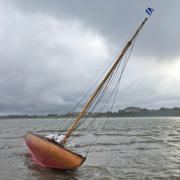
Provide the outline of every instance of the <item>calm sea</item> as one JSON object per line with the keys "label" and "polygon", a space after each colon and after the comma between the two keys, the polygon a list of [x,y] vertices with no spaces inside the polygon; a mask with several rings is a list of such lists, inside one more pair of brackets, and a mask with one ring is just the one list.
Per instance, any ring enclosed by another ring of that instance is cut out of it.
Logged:
{"label": "calm sea", "polygon": [[28,153],[23,137],[26,131],[32,131],[43,135],[56,132],[59,130],[64,131],[67,124],[67,119],[12,119],[0,120],[0,179],[5,180],[37,180],[54,180],[59,179],[76,180],[80,179],[84,180],[91,179],[104,179],[102,180],[114,179],[180,179],[180,117],[156,117],[152,118],[115,118],[109,119],[104,129],[102,131],[102,126],[104,125],[105,119],[96,119],[95,123],[89,124],[93,119],[87,119],[72,136],[71,141],[74,145],[73,149],[84,156],[90,147],[90,151],[85,162],[79,169],[72,171],[65,171],[42,168],[34,163]]}

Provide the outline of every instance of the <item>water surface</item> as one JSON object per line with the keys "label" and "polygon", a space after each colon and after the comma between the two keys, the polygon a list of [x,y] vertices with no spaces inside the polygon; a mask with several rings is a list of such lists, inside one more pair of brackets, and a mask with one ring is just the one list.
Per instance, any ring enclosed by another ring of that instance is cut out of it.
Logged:
{"label": "water surface", "polygon": [[89,149],[90,151],[85,162],[79,169],[72,171],[64,171],[42,168],[34,163],[28,153],[23,137],[26,131],[32,131],[43,135],[56,132],[59,128],[62,132],[67,125],[67,119],[10,119],[0,120],[0,179],[4,180],[27,179],[32,180],[41,179],[45,180],[58,179],[104,179],[162,179],[167,178],[172,179],[176,179],[180,178],[180,117],[159,117],[155,118],[115,118],[109,119],[103,131],[102,128],[106,119],[96,119],[96,121],[88,126],[92,119],[88,119],[72,136],[71,141],[75,146],[73,149],[84,156]]}

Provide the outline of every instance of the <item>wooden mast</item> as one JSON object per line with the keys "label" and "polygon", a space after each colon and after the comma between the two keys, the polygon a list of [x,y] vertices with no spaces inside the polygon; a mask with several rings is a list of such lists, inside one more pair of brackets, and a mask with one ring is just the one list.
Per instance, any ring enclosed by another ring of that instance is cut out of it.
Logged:
{"label": "wooden mast", "polygon": [[84,117],[86,113],[93,101],[97,96],[104,85],[110,76],[116,68],[119,63],[126,52],[131,45],[134,39],[135,39],[139,32],[143,27],[145,23],[148,19],[149,18],[145,18],[144,20],[139,27],[135,33],[132,37],[127,43],[123,49],[119,56],[106,75],[94,92],[85,104],[81,111],[78,115],[73,123],[69,128],[66,133],[64,138],[63,141],[64,145],[66,143],[67,139],[83,117]]}

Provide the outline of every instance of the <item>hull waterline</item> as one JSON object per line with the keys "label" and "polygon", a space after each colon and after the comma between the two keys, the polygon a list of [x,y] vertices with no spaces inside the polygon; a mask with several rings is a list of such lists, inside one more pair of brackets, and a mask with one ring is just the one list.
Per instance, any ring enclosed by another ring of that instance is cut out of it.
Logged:
{"label": "hull waterline", "polygon": [[85,160],[86,158],[78,154],[66,149],[63,147],[38,135],[37,135],[29,132],[25,134],[25,141],[28,147],[32,156],[33,161],[34,161],[38,164],[43,167],[53,168],[60,169],[75,169],[81,166]]}

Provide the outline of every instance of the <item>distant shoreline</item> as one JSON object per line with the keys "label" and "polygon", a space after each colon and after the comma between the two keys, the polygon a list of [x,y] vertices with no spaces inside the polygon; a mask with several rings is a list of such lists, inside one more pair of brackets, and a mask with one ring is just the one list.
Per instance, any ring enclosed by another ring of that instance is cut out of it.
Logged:
{"label": "distant shoreline", "polygon": [[[161,108],[156,110],[152,110],[144,108],[136,107],[127,107],[127,108],[119,110],[116,112],[111,112],[109,111],[105,112],[101,112],[89,113],[86,115],[90,118],[101,118],[112,117],[116,118],[121,117],[173,117],[171,116],[176,117],[180,116],[180,107],[168,108]],[[53,114],[35,115],[37,114],[31,115],[26,114],[24,115],[8,115],[0,116],[0,119],[20,119],[18,118],[24,119],[41,118],[41,119],[46,118],[55,118],[53,119],[60,118],[76,117],[78,113],[79,112],[68,112],[70,113],[62,114]]]}

